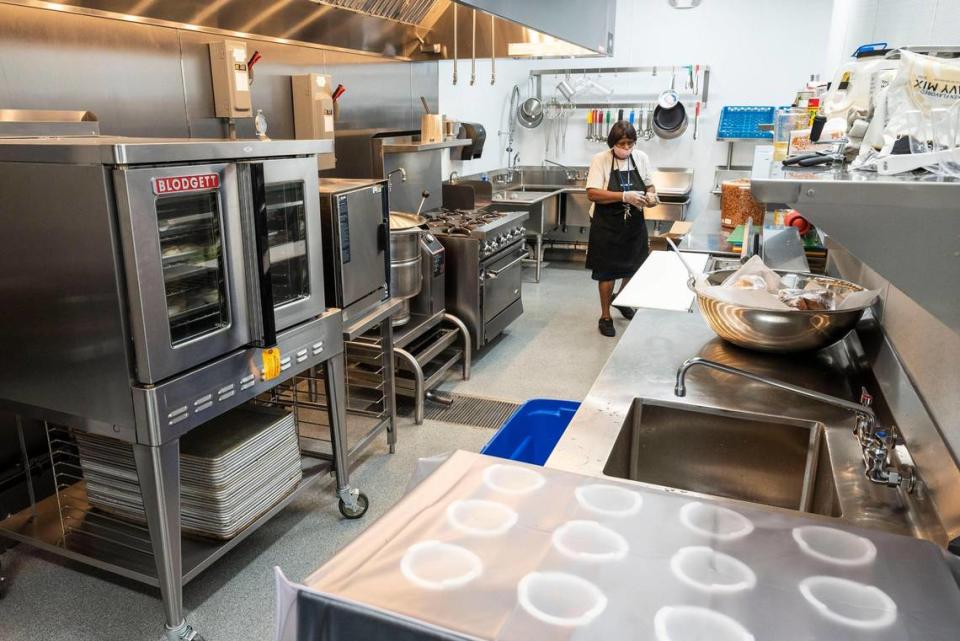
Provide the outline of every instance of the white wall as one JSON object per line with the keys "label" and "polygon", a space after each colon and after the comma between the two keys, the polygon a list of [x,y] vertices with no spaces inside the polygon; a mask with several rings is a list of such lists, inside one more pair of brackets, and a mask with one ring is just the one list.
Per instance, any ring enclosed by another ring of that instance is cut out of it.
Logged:
{"label": "white wall", "polygon": [[851,54],[859,45],[871,42],[886,42],[892,47],[915,45],[960,46],[960,0],[836,0],[831,43],[838,51],[832,50],[828,60],[834,68]]}
{"label": "white wall", "polygon": [[[461,176],[506,166],[506,136],[497,133],[506,130],[506,106],[514,83],[525,85],[530,70],[536,68],[704,64],[711,66],[709,105],[701,116],[698,141],[692,141],[692,123],[684,137],[671,141],[656,139],[639,144],[657,166],[694,167],[696,179],[692,217],[709,205],[714,168],[726,162],[727,144],[715,141],[717,121],[722,105],[775,105],[788,103],[810,74],[832,72],[826,65],[833,0],[706,0],[696,10],[680,11],[670,8],[666,0],[618,0],[615,57],[599,59],[523,61],[498,61],[496,86],[490,86],[490,60],[479,60],[477,84],[469,87],[470,61],[459,61],[459,84],[452,86],[452,61],[439,63],[439,96],[441,112],[455,119],[480,122],[487,128],[487,141],[482,159],[463,162],[445,160],[444,175],[455,169]],[[566,154],[551,152],[549,158],[567,164],[585,165],[594,153],[606,148],[604,144],[585,141],[586,112],[577,112],[568,127]],[[539,165],[544,159],[544,126],[534,130],[519,129],[520,164]],[[753,145],[740,143],[734,158],[735,164],[750,164]],[[641,90],[659,92],[669,84],[669,74],[661,74]],[[559,76],[544,83],[545,96],[551,95]],[[627,78],[619,78],[621,92]]]}
{"label": "white wall", "polygon": [[893,46],[920,45],[960,45],[960,0],[873,0],[877,7],[877,15],[872,38],[889,42]]}

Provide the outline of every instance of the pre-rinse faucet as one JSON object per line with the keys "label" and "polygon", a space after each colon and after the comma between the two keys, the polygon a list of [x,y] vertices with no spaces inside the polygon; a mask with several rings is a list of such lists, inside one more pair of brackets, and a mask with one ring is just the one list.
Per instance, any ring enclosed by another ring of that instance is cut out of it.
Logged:
{"label": "pre-rinse faucet", "polygon": [[547,159],[545,159],[544,164],[548,163],[564,169],[566,176],[568,180],[576,180],[580,178],[580,173],[579,171],[558,162]]}
{"label": "pre-rinse faucet", "polygon": [[866,477],[873,482],[891,487],[899,487],[906,479],[908,491],[912,491],[915,483],[915,473],[912,467],[904,466],[903,473],[890,463],[891,454],[899,439],[895,427],[889,430],[881,429],[877,422],[876,415],[867,403],[859,404],[775,379],[699,357],[693,357],[685,361],[677,370],[675,388],[675,396],[682,397],[686,395],[685,375],[690,368],[699,365],[742,377],[815,400],[851,411],[858,417],[854,433],[858,440],[862,451]]}

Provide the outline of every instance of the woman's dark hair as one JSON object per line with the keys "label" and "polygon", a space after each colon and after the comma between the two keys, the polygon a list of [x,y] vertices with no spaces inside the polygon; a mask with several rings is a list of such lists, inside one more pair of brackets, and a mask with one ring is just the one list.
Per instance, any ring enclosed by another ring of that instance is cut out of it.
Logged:
{"label": "woman's dark hair", "polygon": [[608,147],[612,149],[621,139],[626,138],[636,143],[638,137],[634,126],[627,121],[621,120],[612,125],[607,138]]}

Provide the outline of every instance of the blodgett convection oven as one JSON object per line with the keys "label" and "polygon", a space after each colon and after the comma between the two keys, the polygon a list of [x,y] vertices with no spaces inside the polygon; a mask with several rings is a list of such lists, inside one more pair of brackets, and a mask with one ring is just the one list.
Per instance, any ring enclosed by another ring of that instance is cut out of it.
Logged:
{"label": "blodgett convection oven", "polygon": [[[323,348],[337,346],[326,321],[316,163],[317,141],[208,141],[87,137],[0,140],[0,206],[8,249],[0,254],[6,312],[0,325],[0,342],[10,364],[0,376],[0,397],[14,403],[51,410],[81,421],[88,430],[131,441],[154,442],[170,439],[274,383],[281,373],[322,361]],[[149,425],[154,434],[133,434]]]}
{"label": "blodgett convection oven", "polygon": [[[212,545],[181,539],[179,438],[190,430],[313,367],[326,363],[326,394],[342,512],[357,516],[361,494],[348,485],[343,440],[345,400],[341,310],[326,306],[316,155],[332,153],[332,141],[177,140],[83,137],[0,139],[0,210],[5,246],[0,253],[0,293],[5,311],[0,317],[0,349],[6,363],[0,372],[0,409],[126,442],[131,446],[149,534],[136,548],[106,542],[88,523],[93,514],[74,504],[66,518],[58,507],[45,512],[40,504],[24,520],[15,515],[0,522],[1,534],[160,588],[169,638],[194,638],[182,614],[182,587],[234,544]],[[328,466],[311,472],[311,479],[325,478]]]}

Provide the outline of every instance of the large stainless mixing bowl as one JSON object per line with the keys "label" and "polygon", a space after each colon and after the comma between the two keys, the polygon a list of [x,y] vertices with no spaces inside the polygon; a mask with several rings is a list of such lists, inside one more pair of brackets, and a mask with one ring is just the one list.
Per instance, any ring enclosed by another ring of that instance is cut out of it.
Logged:
{"label": "large stainless mixing bowl", "polygon": [[[819,349],[832,344],[844,337],[853,329],[869,305],[850,310],[830,311],[806,311],[800,310],[778,311],[749,308],[710,298],[697,292],[691,279],[687,284],[696,294],[699,307],[709,326],[722,338],[741,347],[759,351],[785,353]],[[781,276],[790,273],[796,273],[799,278],[798,287],[803,287],[812,279],[825,288],[846,293],[864,290],[859,285],[840,279],[812,274],[778,271]],[[719,270],[705,275],[710,285],[718,285],[735,270]]]}

